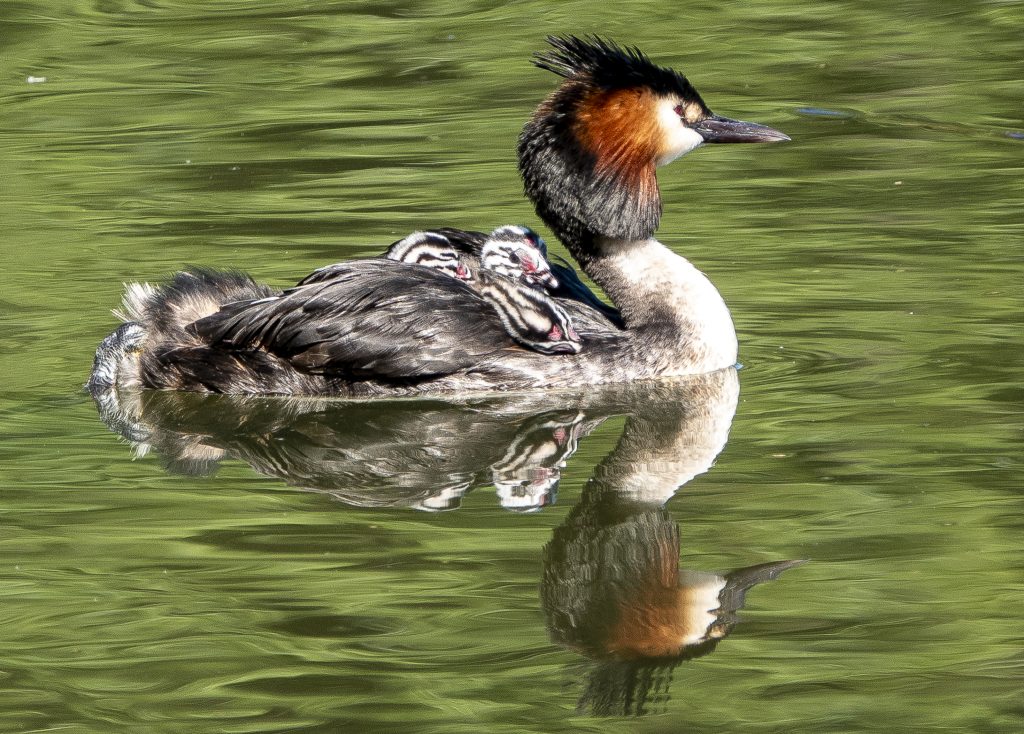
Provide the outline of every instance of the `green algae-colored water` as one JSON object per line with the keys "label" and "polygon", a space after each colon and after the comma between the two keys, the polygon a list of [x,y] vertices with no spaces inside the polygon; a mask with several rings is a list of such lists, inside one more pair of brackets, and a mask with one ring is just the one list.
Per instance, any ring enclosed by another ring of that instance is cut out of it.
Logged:
{"label": "green algae-colored water", "polygon": [[[1018,732],[1024,727],[1022,492],[1024,196],[1024,6],[1019,2],[675,4],[360,2],[21,2],[0,4],[0,195],[4,221],[0,288],[0,730],[83,732]],[[527,63],[547,32],[605,33],[686,72],[715,112],[772,125],[793,136],[788,145],[709,147],[661,171],[666,211],[658,237],[709,273],[734,311],[744,369],[704,381],[573,394],[359,404],[142,395],[100,409],[80,389],[125,280],[158,280],[185,264],[240,267],[280,287],[324,263],[372,253],[413,229],[442,224],[476,228],[536,220],[515,175],[514,142],[520,125],[555,80]],[[657,623],[687,620],[688,645],[669,659],[658,646]]]}

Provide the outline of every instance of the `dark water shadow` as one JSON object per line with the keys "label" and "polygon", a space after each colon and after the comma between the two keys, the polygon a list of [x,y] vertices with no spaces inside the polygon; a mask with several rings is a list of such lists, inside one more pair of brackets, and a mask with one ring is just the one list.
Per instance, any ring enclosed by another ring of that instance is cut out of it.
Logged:
{"label": "dark water shadow", "polygon": [[710,653],[734,628],[749,589],[802,562],[791,560],[749,566],[720,574],[681,568],[679,526],[663,505],[688,481],[709,470],[726,443],[740,392],[735,369],[692,378],[568,391],[494,395],[451,400],[431,399],[371,401],[215,396],[168,392],[100,393],[94,395],[103,421],[141,453],[159,452],[170,471],[209,475],[226,459],[240,459],[261,473],[357,507],[394,507],[433,511],[455,509],[468,491],[492,484],[505,508],[519,511],[539,509],[555,500],[563,466],[594,429],[612,416],[626,418],[616,446],[596,467],[579,500],[544,548],[540,600],[552,641],[582,656],[584,670],[577,708],[594,715],[642,715],[667,699],[673,669],[684,661]]}

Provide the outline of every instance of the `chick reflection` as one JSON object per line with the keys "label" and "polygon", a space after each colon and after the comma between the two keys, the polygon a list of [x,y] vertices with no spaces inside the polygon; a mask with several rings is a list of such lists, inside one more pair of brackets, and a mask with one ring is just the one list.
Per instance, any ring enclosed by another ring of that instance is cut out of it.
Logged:
{"label": "chick reflection", "polygon": [[578,413],[569,421],[544,417],[523,428],[508,447],[502,457],[492,467],[492,479],[501,505],[506,509],[519,512],[533,512],[555,502],[560,478],[560,469],[565,466],[567,459],[577,451],[579,438],[590,433],[603,419],[585,421],[582,413]]}
{"label": "chick reflection", "polygon": [[92,394],[106,425],[130,442],[137,455],[157,453],[171,472],[193,475],[213,474],[224,459],[240,459],[260,473],[280,478],[292,486],[327,494],[347,504],[365,507],[407,507],[427,511],[455,510],[466,493],[477,487],[494,484],[500,504],[510,511],[529,512],[554,503],[564,464],[578,448],[578,441],[606,419],[599,411],[582,412],[586,400],[576,394],[487,397],[456,402],[438,400],[350,401],[199,395],[186,393],[102,389]]}

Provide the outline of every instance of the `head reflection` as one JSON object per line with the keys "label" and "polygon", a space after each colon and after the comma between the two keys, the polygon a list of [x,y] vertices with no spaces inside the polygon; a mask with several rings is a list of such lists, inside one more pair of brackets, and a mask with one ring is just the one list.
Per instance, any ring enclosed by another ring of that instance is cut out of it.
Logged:
{"label": "head reflection", "polygon": [[802,561],[785,561],[742,568],[723,574],[681,568],[679,527],[666,510],[622,502],[622,497],[592,487],[545,547],[541,599],[552,639],[590,659],[577,707],[597,715],[644,715],[653,702],[664,700],[673,669],[682,662],[708,654],[734,629],[748,589],[773,578]]}

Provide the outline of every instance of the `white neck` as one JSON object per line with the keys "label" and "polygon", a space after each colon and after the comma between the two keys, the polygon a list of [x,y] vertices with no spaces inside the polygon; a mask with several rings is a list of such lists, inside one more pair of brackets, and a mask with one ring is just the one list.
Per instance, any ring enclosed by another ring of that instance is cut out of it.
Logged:
{"label": "white neck", "polygon": [[[663,410],[647,405],[632,416],[618,448],[602,465],[600,477],[605,484],[631,501],[662,506],[684,485],[695,477],[708,471],[726,444],[739,399],[739,381],[736,369],[730,368],[694,377],[665,382],[666,388],[657,395],[673,406]],[[658,439],[652,442],[651,435],[657,435]]]}
{"label": "white neck", "polygon": [[640,349],[647,340],[651,351],[657,353],[658,372],[662,374],[691,374],[707,372],[735,365],[737,360],[737,339],[729,311],[719,292],[707,277],[687,260],[652,238],[638,241],[605,241],[600,244],[604,255],[594,261],[591,275],[621,311],[628,331],[634,332]]}

